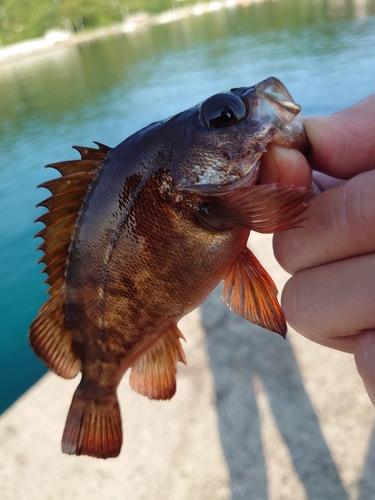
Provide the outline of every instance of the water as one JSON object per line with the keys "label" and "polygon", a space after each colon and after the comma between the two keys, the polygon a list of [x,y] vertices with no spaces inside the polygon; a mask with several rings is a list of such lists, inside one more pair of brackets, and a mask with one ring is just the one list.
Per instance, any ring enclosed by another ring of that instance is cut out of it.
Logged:
{"label": "water", "polygon": [[32,222],[44,210],[34,208],[37,203],[48,196],[48,192],[34,186],[57,175],[52,169],[42,169],[45,164],[79,156],[69,148],[72,144],[90,145],[94,139],[112,147],[143,126],[181,111],[215,93],[232,87],[249,86],[271,75],[276,76],[283,81],[306,114],[328,114],[352,104],[375,91],[375,1],[278,0],[219,10],[210,14],[196,16],[170,24],[151,27],[126,35],[104,39],[15,62],[0,65],[0,214],[1,253],[0,268],[0,412],[7,408],[45,372],[43,365],[31,352],[27,340],[28,326],[47,297],[40,266],[35,263],[43,254],[35,249],[41,242],[33,239],[33,235],[44,226]]}

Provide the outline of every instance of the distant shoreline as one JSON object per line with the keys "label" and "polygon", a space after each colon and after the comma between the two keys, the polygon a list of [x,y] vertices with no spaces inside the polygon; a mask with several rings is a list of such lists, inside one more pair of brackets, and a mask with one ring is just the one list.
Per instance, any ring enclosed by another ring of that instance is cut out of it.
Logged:
{"label": "distant shoreline", "polygon": [[28,40],[16,43],[0,48],[0,63],[13,62],[33,55],[47,52],[56,48],[75,45],[82,43],[109,36],[113,36],[124,33],[130,33],[142,28],[157,25],[166,24],[195,15],[196,16],[216,11],[225,8],[231,8],[243,5],[248,5],[252,3],[260,3],[265,0],[217,0],[204,3],[197,3],[191,6],[177,8],[168,10],[159,14],[151,15],[144,11],[128,15],[123,23],[114,24],[85,31],[78,33],[72,33],[68,31],[56,30],[50,30],[42,37]]}

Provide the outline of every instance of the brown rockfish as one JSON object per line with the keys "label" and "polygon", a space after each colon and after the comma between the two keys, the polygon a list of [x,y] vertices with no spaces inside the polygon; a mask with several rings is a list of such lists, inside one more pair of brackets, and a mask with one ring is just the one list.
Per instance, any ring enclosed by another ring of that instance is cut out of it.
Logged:
{"label": "brown rockfish", "polygon": [[81,370],[82,378],[72,400],[62,440],[62,450],[66,453],[104,458],[118,456],[122,442],[121,418],[116,391],[124,373],[131,367],[130,384],[135,391],[152,399],[169,399],[175,394],[177,361],[187,362],[180,341],[183,336],[176,325],[180,318],[200,305],[224,279],[223,299],[230,309],[252,322],[284,335],[286,331],[285,318],[276,298],[277,290],[272,280],[246,245],[250,230],[268,233],[290,229],[298,224],[309,193],[306,189],[257,184],[261,157],[269,143],[305,151],[307,143],[299,115],[300,109],[282,83],[273,77],[252,87],[238,88],[212,96],[202,103],[170,118],[150,125],[134,134],[112,149],[96,142],[98,148],[76,147],[82,159],[49,165],[58,170],[62,177],[41,184],[53,194],[41,204],[49,211],[37,219],[46,225],[38,234],[45,241],[41,244],[50,297],[31,326],[30,342],[33,349],[49,368],[62,377],[72,378]]}

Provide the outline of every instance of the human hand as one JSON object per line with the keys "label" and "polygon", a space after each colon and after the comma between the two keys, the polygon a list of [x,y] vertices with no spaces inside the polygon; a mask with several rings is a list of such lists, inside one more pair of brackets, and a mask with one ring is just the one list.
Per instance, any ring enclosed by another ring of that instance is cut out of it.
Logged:
{"label": "human hand", "polygon": [[375,171],[375,94],[357,104],[329,117],[309,118],[304,121],[311,148],[311,152],[306,160],[300,153],[273,147],[265,156],[262,167],[261,182],[278,182],[282,185],[310,186],[310,165],[314,170],[314,181],[322,192],[311,200],[301,228],[276,234],[274,238],[274,251],[277,259],[284,269],[293,275],[283,290],[281,302],[287,320],[292,327],[307,338],[324,345],[354,354],[358,371],[362,377],[370,398],[375,406]]}

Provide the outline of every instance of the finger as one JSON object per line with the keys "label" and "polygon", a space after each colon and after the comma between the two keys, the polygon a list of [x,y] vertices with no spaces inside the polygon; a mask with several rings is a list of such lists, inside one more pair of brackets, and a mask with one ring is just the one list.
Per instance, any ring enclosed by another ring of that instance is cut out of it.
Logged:
{"label": "finger", "polygon": [[275,234],[273,242],[276,259],[287,272],[293,274],[302,269],[316,266],[362,254],[370,253],[375,251],[375,205],[373,201],[373,194],[375,190],[375,170],[358,175],[334,188],[324,192],[310,200],[310,205],[304,214],[304,219],[300,228]]}
{"label": "finger", "polygon": [[344,351],[353,353],[358,341],[358,334],[366,330],[375,329],[375,310],[374,306],[375,290],[375,255],[371,254],[329,264],[315,268],[307,269],[298,273],[287,282],[282,293],[281,304],[288,322],[294,329],[306,337],[318,343]]}
{"label": "finger", "polygon": [[312,151],[308,157],[310,165],[315,169],[337,178],[347,179],[355,175],[375,168],[375,93],[367,98],[354,105],[328,117],[308,117],[303,120]]}
{"label": "finger", "polygon": [[313,180],[314,184],[318,187],[319,192],[322,192],[332,188],[346,181],[329,176],[320,172],[314,171],[313,174]]}
{"label": "finger", "polygon": [[298,151],[284,148],[271,144],[267,147],[267,151],[262,157],[260,175],[260,182],[263,184],[277,183],[282,187],[289,186],[304,187],[308,188],[311,183],[311,170],[304,155]]}
{"label": "finger", "polygon": [[358,371],[363,380],[365,387],[373,404],[375,405],[375,330],[364,332],[359,336],[359,340],[355,350],[355,359]]}

